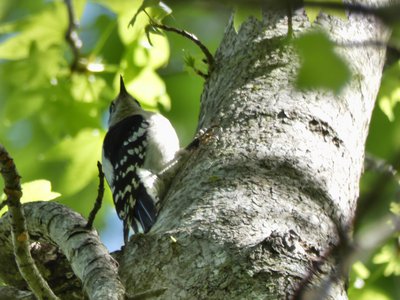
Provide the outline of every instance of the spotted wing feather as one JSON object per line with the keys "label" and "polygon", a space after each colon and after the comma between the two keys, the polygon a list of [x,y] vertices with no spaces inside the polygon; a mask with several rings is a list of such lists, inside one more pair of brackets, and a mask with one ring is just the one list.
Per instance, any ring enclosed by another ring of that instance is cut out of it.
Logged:
{"label": "spotted wing feather", "polygon": [[[108,159],[112,168],[111,172],[106,172],[106,178],[112,190],[113,198],[117,213],[120,219],[131,226],[135,232],[147,232],[155,222],[156,216],[155,200],[149,194],[139,176],[138,171],[144,164],[147,144],[147,128],[149,125],[141,115],[133,115],[121,121],[110,128],[105,138],[103,148],[103,156]],[[107,173],[112,174],[107,176]]]}

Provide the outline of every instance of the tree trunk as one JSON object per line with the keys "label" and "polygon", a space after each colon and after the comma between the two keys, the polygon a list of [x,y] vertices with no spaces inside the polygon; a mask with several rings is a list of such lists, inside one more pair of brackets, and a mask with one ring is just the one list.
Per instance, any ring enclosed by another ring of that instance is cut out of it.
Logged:
{"label": "tree trunk", "polygon": [[[201,144],[175,178],[164,203],[156,224],[149,234],[134,236],[122,255],[120,262],[120,273],[129,294],[143,294],[161,299],[284,299],[293,297],[302,290],[330,283],[323,291],[326,299],[346,299],[346,279],[338,275],[339,256],[333,251],[343,235],[351,230],[359,189],[359,181],[363,166],[364,148],[369,123],[380,81],[385,52],[383,48],[371,47],[341,47],[336,49],[348,63],[353,73],[352,80],[341,93],[336,95],[328,91],[298,91],[293,85],[299,63],[296,53],[287,41],[287,19],[285,11],[265,11],[262,22],[251,17],[236,34],[231,21],[215,58],[215,64],[205,86],[201,101],[200,128],[216,127]],[[316,25],[325,28],[332,40],[338,43],[386,40],[388,33],[380,23],[372,17],[350,14],[347,21],[328,16],[319,16]],[[295,37],[311,28],[303,10],[292,17]]]}

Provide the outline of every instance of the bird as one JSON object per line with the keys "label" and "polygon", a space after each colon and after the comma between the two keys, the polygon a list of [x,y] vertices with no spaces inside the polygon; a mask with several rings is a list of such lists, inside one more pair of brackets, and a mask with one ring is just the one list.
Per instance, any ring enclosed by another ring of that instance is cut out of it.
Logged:
{"label": "bird", "polygon": [[169,120],[159,113],[145,110],[135,98],[127,92],[122,76],[120,76],[120,90],[118,95],[111,103],[109,109],[108,130],[103,141],[102,154],[102,168],[107,182],[111,190],[116,211],[118,216],[123,221],[123,233],[125,246],[128,243],[129,231],[131,227],[134,233],[145,233],[149,231],[156,221],[157,215],[157,205],[163,192],[164,187],[157,174],[164,172],[175,159],[180,148],[177,134]]}

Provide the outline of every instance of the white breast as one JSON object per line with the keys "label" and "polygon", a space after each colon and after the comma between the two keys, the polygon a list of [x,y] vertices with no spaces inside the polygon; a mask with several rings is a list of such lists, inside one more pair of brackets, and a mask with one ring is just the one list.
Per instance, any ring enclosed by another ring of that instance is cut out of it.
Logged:
{"label": "white breast", "polygon": [[148,132],[147,137],[147,143],[148,141],[146,156],[143,168],[148,170],[154,173],[157,173],[163,170],[167,163],[174,159],[176,153],[179,149],[179,140],[174,129],[168,119],[160,114],[154,113],[150,113],[148,120],[149,124]]}

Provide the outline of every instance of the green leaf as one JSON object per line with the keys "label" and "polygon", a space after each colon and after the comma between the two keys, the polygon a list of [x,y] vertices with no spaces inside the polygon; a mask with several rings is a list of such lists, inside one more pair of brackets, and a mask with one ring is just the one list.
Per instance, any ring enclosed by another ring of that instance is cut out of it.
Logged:
{"label": "green leaf", "polygon": [[185,65],[190,68],[194,68],[195,66],[195,59],[193,55],[187,52],[185,52],[184,59]]}
{"label": "green leaf", "polygon": [[[36,180],[24,183],[21,186],[23,194],[20,200],[22,204],[23,203],[38,201],[47,201],[52,200],[62,195],[56,192],[52,191],[51,186],[51,182],[47,180],[43,179],[38,179],[40,180]],[[0,211],[0,215],[4,213],[8,210],[7,206]],[[3,193],[2,198],[5,198],[5,195]]]}
{"label": "green leaf", "polygon": [[77,19],[79,20],[82,16],[85,8],[87,4],[87,0],[73,0],[72,3],[75,14]]}
{"label": "green leaf", "polygon": [[129,73],[126,73],[125,80],[125,85],[128,91],[143,104],[149,108],[157,108],[158,104],[163,105],[165,109],[170,109],[170,100],[168,95],[166,91],[166,87],[164,82],[155,71],[150,68],[144,68],[133,78],[129,76]]}
{"label": "green leaf", "polygon": [[379,289],[375,287],[371,287],[361,291],[359,290],[354,290],[356,291],[354,297],[349,297],[349,299],[366,300],[394,300],[394,299],[387,295],[386,291]]}
{"label": "green leaf", "polygon": [[[326,14],[339,17],[345,20],[347,20],[347,16],[345,11],[343,7],[343,9],[334,9],[314,7],[307,6],[307,4],[305,4],[305,11],[308,18],[311,23],[313,23],[316,19],[320,13],[326,13]],[[312,2],[319,3],[317,2],[328,3],[343,3],[343,0],[315,0]]]}
{"label": "green leaf", "polygon": [[19,90],[14,90],[10,96],[7,100],[5,108],[5,115],[6,121],[12,123],[17,121],[21,119],[27,118],[31,116],[42,108],[44,101],[43,95],[38,91],[32,92],[28,94],[25,90],[17,89]]}
{"label": "green leaf", "polygon": [[394,214],[398,216],[400,216],[400,203],[392,202],[390,204],[390,211]]}
{"label": "green leaf", "polygon": [[383,75],[379,92],[377,97],[380,108],[390,121],[394,121],[395,118],[394,109],[400,101],[400,88],[399,84],[400,72],[400,60],[391,65],[388,69],[385,70]]}
{"label": "green leaf", "polygon": [[145,33],[147,40],[151,47],[153,44],[151,40],[151,33],[154,34],[163,36],[163,32],[158,28],[155,26],[151,24],[147,24],[149,25],[145,26]]}
{"label": "green leaf", "polygon": [[163,20],[164,18],[172,13],[172,9],[163,2],[159,1],[158,5],[154,5],[148,8],[150,8],[150,9],[148,13],[151,15],[152,19],[159,22]]}
{"label": "green leaf", "polygon": [[[125,82],[127,87],[134,97],[136,97],[142,103],[149,108],[155,109],[159,103],[166,108],[170,108],[170,101],[166,91],[165,84],[156,73],[154,70],[167,64],[170,52],[168,42],[165,36],[157,35],[152,35],[153,47],[149,44],[144,34],[140,38],[128,46],[124,56],[120,63],[121,67],[120,74],[124,74]],[[115,79],[116,86],[118,86],[119,79],[117,75]]]}
{"label": "green leaf", "polygon": [[262,12],[261,8],[255,5],[253,6],[249,6],[238,5],[236,8],[234,15],[234,28],[237,33],[239,29],[243,22],[247,20],[250,16],[255,17],[261,21],[262,19]]}
{"label": "green leaf", "polygon": [[126,0],[112,0],[114,1],[106,0],[96,0],[95,2],[102,5],[104,7],[105,7],[113,12],[117,15],[118,15],[118,19],[123,13],[129,12],[131,16],[132,15],[132,11],[137,11],[138,9],[142,4],[143,0],[128,1]]}
{"label": "green leaf", "polygon": [[385,265],[384,274],[386,276],[392,276],[390,275],[399,276],[400,274],[400,256],[398,255],[398,251],[397,247],[399,247],[393,243],[389,243],[385,245],[384,245],[379,252],[373,258],[373,263],[378,264],[383,264]]}
{"label": "green leaf", "polygon": [[40,180],[35,180],[30,182],[24,183],[22,185],[23,197],[22,195],[21,201],[22,203],[36,201],[47,201],[52,200],[60,196],[61,196],[61,194],[53,191],[51,189],[51,182],[47,180],[43,179],[38,179]]}
{"label": "green leaf", "polygon": [[42,96],[45,101],[43,107],[46,107],[40,111],[35,118],[37,124],[41,126],[47,135],[53,139],[53,142],[57,142],[63,139],[67,136],[75,136],[84,128],[100,128],[99,107],[102,104],[98,101],[101,93],[111,90],[109,88],[101,77],[92,75],[88,77],[82,74],[75,74],[67,77],[60,77],[54,80],[53,84],[43,84]]}
{"label": "green leaf", "polygon": [[352,268],[356,275],[362,279],[366,279],[369,278],[370,274],[370,272],[368,269],[362,262],[358,261],[353,264]]}
{"label": "green leaf", "polygon": [[[123,19],[119,23],[119,34],[123,42],[126,46],[126,52],[124,59],[131,61],[133,57],[132,63],[136,66],[150,66],[154,68],[158,68],[165,65],[167,63],[170,54],[168,40],[162,33],[161,31],[147,23],[149,19],[142,18],[141,15],[138,19],[137,24],[141,23],[142,27],[137,26],[128,28],[122,24],[126,24]],[[122,66],[125,62],[121,62]]]}
{"label": "green leaf", "polygon": [[308,89],[322,88],[331,90],[336,93],[340,92],[340,91],[350,79],[351,73],[346,63],[334,50],[334,45],[325,33],[317,31],[313,31],[303,35],[297,39],[296,39],[294,43],[298,51],[301,63],[299,71],[297,76],[296,83],[299,88]]}
{"label": "green leaf", "polygon": [[123,44],[129,46],[143,34],[143,29],[149,22],[148,16],[141,14],[136,17],[135,22],[135,26],[128,26],[132,14],[131,10],[127,10],[119,16],[118,21],[118,32]]}
{"label": "green leaf", "polygon": [[87,74],[81,74],[77,73],[72,75],[71,85],[70,89],[74,100],[81,102],[92,103],[98,100],[103,89],[106,88],[106,84],[103,78],[96,76],[87,77]]}
{"label": "green leaf", "polygon": [[[141,12],[145,11],[150,14],[152,18],[158,21],[160,21],[172,13],[172,9],[166,5],[166,4],[159,0],[144,0],[142,4],[139,8],[138,10],[132,18],[129,23],[129,26],[133,26],[136,22],[136,20],[138,16]],[[149,11],[146,10],[148,9]]]}
{"label": "green leaf", "polygon": [[25,58],[18,60],[7,61],[2,64],[3,73],[8,75],[2,78],[3,81],[7,81],[20,88],[22,82],[24,83],[23,88],[24,91],[30,91],[37,88],[43,88],[45,84],[50,84],[50,79],[56,76],[62,66],[63,61],[62,52],[60,48],[53,46],[44,51],[40,50],[37,42],[33,41],[30,46],[28,55]]}
{"label": "green leaf", "polygon": [[0,26],[0,32],[5,33],[5,31],[10,34],[9,38],[0,44],[0,58],[14,60],[24,58],[28,56],[30,52],[30,47],[34,41],[40,51],[45,51],[51,46],[63,44],[65,43],[64,33],[67,25],[67,16],[63,2],[51,2],[35,14],[30,15],[29,18],[23,18],[16,21],[4,24]]}
{"label": "green leaf", "polygon": [[98,130],[84,129],[75,137],[65,139],[60,143],[51,148],[45,156],[44,161],[46,163],[51,163],[54,168],[63,168],[63,171],[58,173],[59,177],[57,179],[57,189],[67,196],[73,194],[83,189],[97,174],[96,162],[100,159],[103,139],[103,135]]}
{"label": "green leaf", "polygon": [[[146,66],[155,69],[165,66],[168,62],[169,57],[170,53],[169,47],[168,40],[164,35],[156,35],[152,34],[151,38],[153,45],[148,44],[147,38],[143,36],[140,38],[139,43],[142,46],[136,48],[134,60],[136,61],[138,66]],[[136,57],[137,51],[142,51],[145,50],[147,59],[145,64],[140,64]]]}

